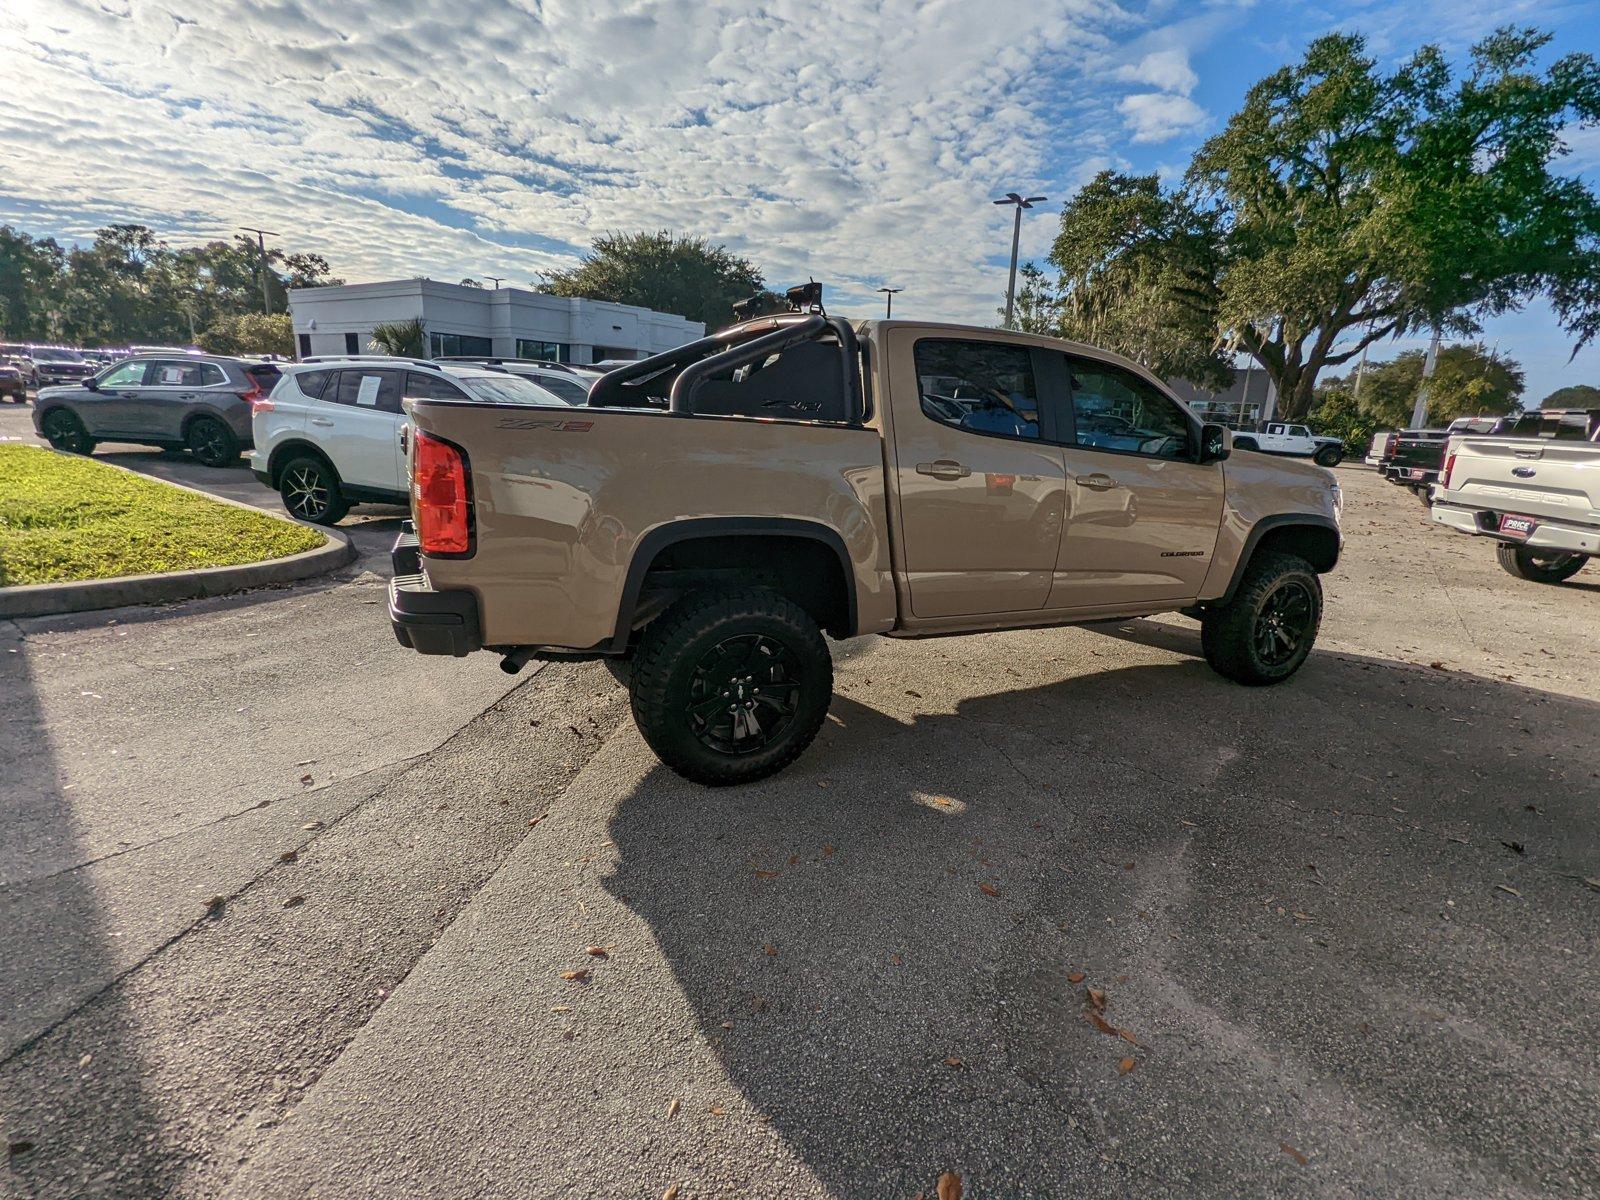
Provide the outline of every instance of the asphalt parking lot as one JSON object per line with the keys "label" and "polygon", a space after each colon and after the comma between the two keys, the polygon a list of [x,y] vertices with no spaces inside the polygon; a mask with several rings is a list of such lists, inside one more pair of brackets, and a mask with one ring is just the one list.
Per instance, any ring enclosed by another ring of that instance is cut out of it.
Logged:
{"label": "asphalt parking lot", "polygon": [[[838,695],[822,737],[793,770],[753,787],[707,792],[659,768],[628,721],[625,696],[598,665],[560,666],[510,681],[488,655],[435,663],[394,645],[379,601],[397,512],[377,509],[354,525],[361,560],[300,588],[159,608],[0,624],[0,776],[8,837],[0,857],[0,1102],[10,1192],[26,1196],[730,1196],[931,1197],[947,1171],[973,1196],[1600,1196],[1599,1042],[1600,677],[1589,665],[1600,624],[1600,568],[1551,589],[1500,572],[1489,544],[1433,527],[1414,498],[1348,466],[1345,559],[1331,578],[1321,647],[1291,684],[1261,691],[1225,684],[1200,661],[1197,627],[1181,618],[920,642],[866,640],[838,646]],[[243,470],[211,473],[180,458],[105,447],[120,462],[272,503]],[[0,408],[0,436],[26,436],[22,409]]]}

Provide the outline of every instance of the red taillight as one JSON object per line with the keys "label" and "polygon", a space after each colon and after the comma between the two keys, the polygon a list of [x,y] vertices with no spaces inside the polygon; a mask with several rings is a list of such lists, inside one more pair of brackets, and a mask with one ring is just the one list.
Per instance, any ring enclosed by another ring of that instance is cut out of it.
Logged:
{"label": "red taillight", "polygon": [[1448,490],[1450,483],[1450,479],[1456,455],[1454,449],[1449,449],[1446,454],[1440,474],[1439,483],[1442,490]]}
{"label": "red taillight", "polygon": [[1398,434],[1390,433],[1385,438],[1383,452],[1383,456],[1389,456],[1393,454],[1398,438]]}
{"label": "red taillight", "polygon": [[465,456],[456,446],[420,431],[414,431],[411,453],[411,492],[413,515],[422,554],[437,556],[464,556],[472,553],[471,501]]}
{"label": "red taillight", "polygon": [[257,384],[253,384],[250,387],[238,393],[240,399],[250,404],[253,413],[273,411],[273,406],[267,397],[267,393]]}

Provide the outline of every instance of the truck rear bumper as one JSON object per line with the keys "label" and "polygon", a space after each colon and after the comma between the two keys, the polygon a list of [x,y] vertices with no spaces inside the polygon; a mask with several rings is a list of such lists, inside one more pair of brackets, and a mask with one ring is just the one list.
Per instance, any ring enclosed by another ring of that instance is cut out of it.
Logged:
{"label": "truck rear bumper", "polygon": [[401,645],[424,654],[462,657],[483,647],[477,601],[473,593],[463,590],[434,590],[421,572],[417,541],[408,521],[390,553],[396,574],[389,584],[389,613],[395,636]]}
{"label": "truck rear bumper", "polygon": [[1431,507],[1432,518],[1435,522],[1475,536],[1486,536],[1498,541],[1541,549],[1600,556],[1600,527],[1534,517],[1536,525],[1527,537],[1505,535],[1499,532],[1500,516],[1520,514],[1452,505],[1435,500]]}

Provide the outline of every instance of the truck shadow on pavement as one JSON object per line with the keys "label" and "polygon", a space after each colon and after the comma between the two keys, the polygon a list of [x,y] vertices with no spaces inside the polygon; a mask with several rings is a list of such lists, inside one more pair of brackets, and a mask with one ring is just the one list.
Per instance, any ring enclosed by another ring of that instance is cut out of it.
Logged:
{"label": "truck shadow on pavement", "polygon": [[[707,792],[658,769],[620,803],[610,824],[619,862],[606,886],[648,923],[728,1084],[726,1134],[799,1161],[832,1196],[932,1195],[940,1171],[956,1170],[979,1195],[1345,1195],[1595,1195],[1594,1144],[1573,1115],[1600,1108],[1597,924],[1600,826],[1592,755],[1600,704],[1352,655],[1317,653],[1294,683],[1270,690],[1230,686],[1199,663],[1133,652],[1136,664],[958,701],[952,711],[927,712],[848,671],[820,741],[789,773],[749,788]],[[1118,626],[1122,638],[1197,654],[1192,632],[1140,622]]]}

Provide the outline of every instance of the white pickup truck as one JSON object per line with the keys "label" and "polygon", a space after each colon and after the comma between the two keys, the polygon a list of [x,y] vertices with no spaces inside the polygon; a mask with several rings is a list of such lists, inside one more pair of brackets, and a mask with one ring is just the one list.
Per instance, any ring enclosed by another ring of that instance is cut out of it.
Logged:
{"label": "white pickup truck", "polygon": [[1558,584],[1574,576],[1590,558],[1600,554],[1600,411],[1545,414],[1550,432],[1520,437],[1458,437],[1450,439],[1431,501],[1432,520],[1466,533],[1495,539],[1500,564],[1519,579]]}
{"label": "white pickup truck", "polygon": [[1233,448],[1296,457],[1309,457],[1320,466],[1331,467],[1341,462],[1344,452],[1344,444],[1340,439],[1312,434],[1307,426],[1280,422],[1267,422],[1254,432],[1237,432],[1233,438]]}

